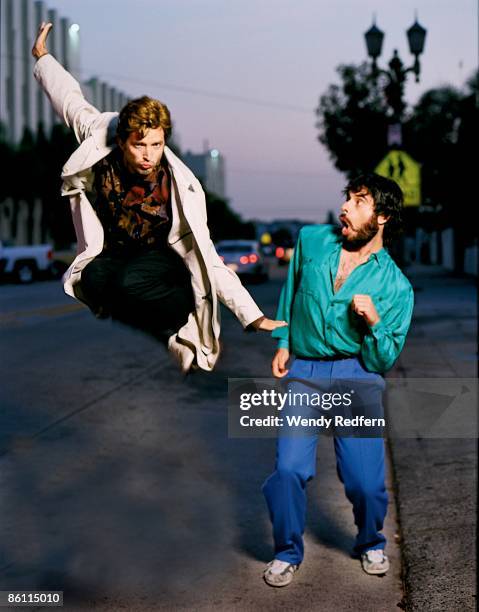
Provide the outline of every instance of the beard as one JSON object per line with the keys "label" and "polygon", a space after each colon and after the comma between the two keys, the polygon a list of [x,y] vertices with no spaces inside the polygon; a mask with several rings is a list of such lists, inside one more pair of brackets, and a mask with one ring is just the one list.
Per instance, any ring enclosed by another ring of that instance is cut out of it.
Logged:
{"label": "beard", "polygon": [[370,220],[365,223],[357,229],[355,235],[350,237],[346,236],[342,236],[342,245],[345,250],[351,251],[355,251],[364,246],[375,237],[379,230],[379,225],[377,219],[377,215],[373,214]]}

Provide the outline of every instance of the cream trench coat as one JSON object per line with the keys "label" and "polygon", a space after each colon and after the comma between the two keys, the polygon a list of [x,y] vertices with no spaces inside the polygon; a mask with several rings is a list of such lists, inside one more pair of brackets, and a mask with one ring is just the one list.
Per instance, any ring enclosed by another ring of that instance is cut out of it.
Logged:
{"label": "cream trench coat", "polygon": [[[182,327],[168,339],[168,347],[185,373],[192,367],[198,367],[208,371],[212,370],[220,354],[220,301],[230,309],[245,328],[263,314],[234,272],[225,266],[216,252],[209,233],[204,192],[199,182],[190,170],[169,148],[165,146],[165,154],[172,176],[171,194],[172,214],[172,226],[167,238],[169,244],[183,259],[190,272],[196,308]],[[103,250],[104,230],[85,192],[91,191],[93,177],[92,166],[111,152],[116,145],[115,139],[118,112],[101,113],[84,98],[79,84],[50,53],[41,57],[35,64],[34,75],[48,96],[56,112],[68,127],[72,128],[80,145],[69,158],[62,170],[62,195],[69,196],[72,216],[77,238],[77,256],[63,277],[64,289],[68,295],[83,301],[79,283],[82,269]]]}

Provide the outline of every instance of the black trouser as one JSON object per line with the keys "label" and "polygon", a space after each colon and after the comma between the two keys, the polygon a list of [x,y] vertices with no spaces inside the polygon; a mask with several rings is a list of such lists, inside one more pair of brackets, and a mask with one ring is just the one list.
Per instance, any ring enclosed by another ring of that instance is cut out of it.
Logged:
{"label": "black trouser", "polygon": [[187,321],[188,315],[195,307],[189,272],[180,256],[170,248],[159,250],[133,253],[129,252],[103,252],[89,263],[82,271],[81,280],[81,288],[88,304],[93,311],[98,312],[153,334],[164,342]]}

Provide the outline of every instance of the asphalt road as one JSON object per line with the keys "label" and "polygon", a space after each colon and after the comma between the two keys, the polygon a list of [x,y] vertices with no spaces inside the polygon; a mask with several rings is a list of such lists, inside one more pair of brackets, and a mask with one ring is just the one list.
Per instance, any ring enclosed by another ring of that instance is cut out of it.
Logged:
{"label": "asphalt road", "polygon": [[[0,286],[2,349],[0,440],[2,494],[0,504],[2,532],[0,547],[1,589],[63,589],[66,610],[273,610],[277,609],[335,611],[364,609],[373,612],[394,611],[403,596],[392,491],[385,531],[392,568],[385,578],[367,576],[350,554],[355,532],[351,508],[337,479],[331,438],[320,439],[318,476],[310,485],[305,560],[291,587],[273,590],[260,579],[263,567],[272,557],[271,529],[260,487],[274,466],[274,439],[228,439],[226,406],[228,377],[268,377],[274,343],[268,334],[246,334],[230,313],[223,309],[223,355],[216,371],[182,377],[162,346],[145,335],[109,321],[97,321],[85,308],[63,295],[59,282],[45,282],[26,287]],[[285,270],[281,270],[266,284],[249,287],[266,314],[273,316]]]}

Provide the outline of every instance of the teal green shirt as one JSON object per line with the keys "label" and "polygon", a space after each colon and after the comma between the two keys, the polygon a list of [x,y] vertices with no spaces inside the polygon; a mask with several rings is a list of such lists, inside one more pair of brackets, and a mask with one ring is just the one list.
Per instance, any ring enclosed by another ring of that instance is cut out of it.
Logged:
{"label": "teal green shirt", "polygon": [[[342,240],[332,225],[310,225],[301,229],[288,272],[288,276],[280,297],[276,319],[288,321],[288,327],[276,328],[271,335],[279,339],[278,348],[287,348],[296,356],[311,358],[341,356],[360,356],[368,371],[383,373],[391,368],[402,350],[411,319],[414,301],[413,290],[409,282],[384,248],[370,256],[368,260],[353,270],[338,291],[334,294],[334,283],[339,263]],[[352,311],[351,302],[355,294],[370,294],[380,319],[374,326],[370,327],[363,318]]]}

